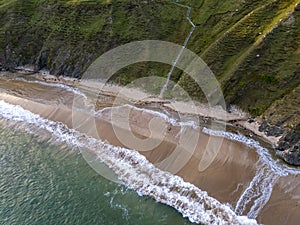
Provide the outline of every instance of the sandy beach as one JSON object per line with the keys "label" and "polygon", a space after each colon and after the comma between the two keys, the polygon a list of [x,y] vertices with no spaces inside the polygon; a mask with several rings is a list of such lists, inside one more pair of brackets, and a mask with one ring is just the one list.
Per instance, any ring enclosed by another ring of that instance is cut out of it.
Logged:
{"label": "sandy beach", "polygon": [[[127,125],[118,122],[123,120],[125,108],[119,107],[115,113],[117,120],[111,119],[110,115],[112,108],[103,109],[111,104],[98,98],[97,102],[100,110],[95,119],[97,134],[96,138],[107,141],[112,145],[136,149],[152,163],[162,170],[174,172],[185,180],[208,192],[208,194],[223,203],[228,203],[234,207],[256,173],[257,164],[259,157],[255,150],[241,143],[218,137],[211,137],[197,129],[190,128],[189,135],[198,137],[196,144],[187,142],[178,150],[178,145],[180,148],[180,136],[182,131],[180,126],[168,123],[162,140],[160,139],[161,131],[149,128],[149,123],[155,118],[157,123],[166,123],[154,115],[145,111],[141,111],[135,108],[130,108],[129,131]],[[0,78],[0,99],[8,103],[20,106],[47,119],[64,123],[70,128],[74,128],[74,112],[72,108],[74,97],[74,93],[57,86],[45,86],[40,83],[28,82],[21,80],[13,80],[5,78]],[[270,200],[261,211],[258,217],[258,222],[265,224],[297,224],[300,218],[298,212],[300,208],[300,188],[298,183],[292,183],[295,179],[299,181],[299,174],[285,177],[279,177],[274,187]],[[247,114],[237,113],[230,114],[220,109],[213,112],[204,106],[189,110],[188,103],[164,101],[150,96],[144,93],[137,98],[139,91],[130,90],[129,102],[138,103],[136,106],[156,102],[170,111],[179,109],[180,113],[187,114],[194,114],[227,122],[233,121],[262,137],[275,146],[278,140],[267,137],[258,132],[257,124],[249,126]],[[199,170],[199,165],[209,142],[220,144],[219,150],[209,167],[203,171]],[[156,147],[151,150],[145,150],[143,145],[128,143],[121,140],[119,134],[125,134],[125,138],[129,132],[133,134],[132,138],[149,139],[149,143],[158,143]],[[105,87],[102,94],[109,97],[113,100],[117,95],[119,87]],[[88,88],[88,83],[81,83],[82,88],[92,91],[98,86]],[[185,160],[181,167],[176,166],[181,160]],[[70,85],[77,81],[63,81]],[[172,163],[161,163],[171,158]],[[91,116],[82,111],[82,116]],[[139,99],[142,95],[143,102]],[[177,150],[181,154],[175,154]],[[86,129],[86,127],[81,127],[80,129]]]}

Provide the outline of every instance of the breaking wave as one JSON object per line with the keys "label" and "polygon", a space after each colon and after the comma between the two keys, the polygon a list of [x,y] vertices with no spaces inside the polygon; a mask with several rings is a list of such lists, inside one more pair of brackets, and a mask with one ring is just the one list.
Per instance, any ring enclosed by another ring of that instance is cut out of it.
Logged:
{"label": "breaking wave", "polygon": [[[238,215],[242,215],[246,211],[246,207],[250,205],[251,207],[247,215],[250,218],[256,218],[261,210],[270,199],[272,193],[273,187],[279,176],[268,169],[268,167],[262,163],[258,161],[258,164],[255,176],[254,177],[248,186],[244,191],[240,197],[235,207],[235,211]],[[251,205],[252,202],[252,207]]]}
{"label": "breaking wave", "polygon": [[145,158],[136,151],[123,148],[111,145],[105,142],[88,136],[73,129],[69,129],[65,124],[48,120],[41,117],[26,110],[19,106],[9,104],[1,100],[0,103],[0,118],[17,123],[25,123],[27,132],[37,134],[36,130],[46,131],[51,134],[53,141],[67,145],[72,148],[82,148],[87,149],[95,154],[100,162],[104,163],[115,172],[118,177],[125,185],[134,190],[140,195],[152,197],[157,201],[173,207],[181,213],[184,217],[188,217],[190,221],[205,224],[244,224],[246,225],[257,224],[256,220],[247,218],[246,216],[239,216],[227,205],[221,203],[212,197],[208,196],[207,192],[203,191],[179,177],[158,169]]}
{"label": "breaking wave", "polygon": [[71,87],[71,86],[59,83],[55,83],[40,81],[35,80],[33,81],[26,80],[23,78],[16,78],[16,80],[25,81],[23,82],[30,83],[39,84],[44,86],[60,88],[72,93],[75,95],[83,97],[85,99],[87,99],[86,95],[79,90],[79,89],[75,87]]}
{"label": "breaking wave", "polygon": [[260,145],[259,142],[249,138],[241,134],[235,134],[230,132],[226,132],[213,130],[207,128],[203,128],[203,132],[210,135],[221,137],[240,142],[251,148],[255,149],[255,150],[259,156],[256,166],[256,173],[254,177],[247,187],[243,192],[236,204],[235,211],[238,215],[246,215],[246,211],[249,218],[256,218],[261,210],[266,204],[269,200],[273,191],[273,187],[279,177],[284,177],[284,176],[300,174],[300,171],[292,168],[285,165],[279,160],[274,160],[268,149],[265,148]]}
{"label": "breaking wave", "polygon": [[[129,104],[125,104],[121,106],[107,107],[102,109],[96,112],[96,116],[100,116],[104,113],[109,112],[112,110],[121,110],[125,108],[128,108],[133,110],[142,112],[147,113],[155,117],[157,117],[161,118],[168,123],[174,126],[181,126],[179,127],[186,126],[191,127],[195,129],[196,129],[199,127],[199,123],[196,121],[189,120],[185,121],[178,121],[178,119],[173,118],[166,114],[162,112],[156,111],[150,109],[140,108]],[[184,118],[180,118],[183,120],[184,120]]]}
{"label": "breaking wave", "polygon": [[284,164],[278,159],[273,159],[272,155],[270,154],[269,150],[261,146],[259,142],[245,136],[241,134],[237,134],[229,132],[220,131],[214,130],[209,129],[204,127],[202,131],[203,132],[209,135],[221,137],[223,137],[227,139],[243,143],[247,146],[254,149],[257,153],[258,154],[261,161],[262,162],[267,165],[269,169],[273,171],[276,174],[280,176],[284,176],[300,174],[300,170],[299,169],[295,169]]}

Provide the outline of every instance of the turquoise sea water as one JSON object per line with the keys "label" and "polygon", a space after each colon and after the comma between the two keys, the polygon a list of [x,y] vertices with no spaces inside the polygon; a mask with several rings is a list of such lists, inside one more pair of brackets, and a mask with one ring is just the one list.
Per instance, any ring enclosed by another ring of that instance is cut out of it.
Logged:
{"label": "turquoise sea water", "polygon": [[78,151],[54,145],[48,142],[21,131],[17,131],[10,127],[5,127],[1,121],[0,126],[0,224],[17,224],[31,225],[36,224],[93,224],[110,225],[167,224],[177,225],[182,224],[186,225],[192,224],[174,209],[165,205],[156,202],[149,198],[139,196],[133,191],[129,190],[124,186],[119,185],[109,181],[99,175],[92,169],[88,165]]}

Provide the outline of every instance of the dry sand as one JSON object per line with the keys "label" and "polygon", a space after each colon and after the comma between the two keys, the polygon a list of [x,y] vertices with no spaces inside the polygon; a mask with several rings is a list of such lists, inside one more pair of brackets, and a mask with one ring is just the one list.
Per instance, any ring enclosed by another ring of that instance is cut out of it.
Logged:
{"label": "dry sand", "polygon": [[[96,93],[104,96],[111,97],[111,102],[115,101],[115,98],[124,98],[133,104],[138,105],[147,105],[155,103],[160,104],[160,106],[173,111],[184,114],[189,114],[207,118],[215,119],[219,121],[229,122],[242,127],[247,130],[260,137],[266,142],[267,142],[274,146],[278,146],[281,136],[278,137],[268,136],[263,132],[258,131],[262,121],[257,117],[253,123],[248,122],[249,116],[248,114],[238,109],[230,113],[220,107],[210,107],[206,104],[201,104],[197,102],[185,102],[173,101],[157,97],[138,89],[120,86],[112,84],[105,84],[98,80],[80,80],[73,78],[52,76],[47,73],[37,73],[30,76],[32,76],[37,80],[49,82],[69,85],[77,87],[81,90],[86,92],[87,94],[92,93],[92,95]],[[104,103],[99,107],[110,106]]]}
{"label": "dry sand", "polygon": [[[241,191],[240,190],[231,195],[228,194],[233,192],[239,183],[246,183],[254,176],[255,170],[255,163],[257,160],[257,154],[252,150],[242,144],[226,140],[222,140],[219,153],[210,167],[204,172],[200,172],[198,169],[199,164],[209,140],[209,136],[199,131],[191,129],[189,134],[198,138],[196,145],[185,144],[180,150],[181,153],[175,156],[179,161],[183,157],[187,158],[181,169],[176,173],[186,180],[200,187],[201,189],[208,190],[211,195],[225,202],[236,202]],[[151,151],[145,151],[143,147],[137,145],[129,146],[120,141],[116,133],[131,132],[139,138],[149,138],[151,133],[147,124],[153,119],[153,115],[139,111],[132,111],[130,117],[130,132],[126,128],[116,123],[112,126],[111,118],[104,115],[96,119],[97,128],[99,136],[102,140],[106,140],[113,145],[130,148],[134,147],[134,149],[138,150],[152,162],[162,169],[172,171],[173,165],[176,165],[176,158],[172,158],[173,164],[159,164],[162,160],[168,158],[174,151],[178,145],[178,134],[180,131],[180,127],[169,125],[169,128],[163,136],[163,140],[159,140],[159,145]],[[57,99],[61,97],[62,92],[53,92],[51,98],[47,95],[48,90],[41,88],[39,84],[28,84],[20,85],[21,82],[17,82],[16,85],[12,82],[7,82],[6,87],[10,89],[9,94],[5,93],[0,93],[0,99],[12,104],[19,105],[28,110],[43,117],[48,119],[65,123],[70,128],[72,128],[72,109],[66,106],[71,104],[70,99],[65,101],[66,105],[59,104]],[[15,96],[20,94],[13,92],[17,89],[23,93],[27,90],[36,90],[28,92],[25,97]],[[41,103],[40,96],[45,96],[47,100],[47,104]],[[38,100],[34,100],[34,94],[38,94]],[[156,142],[157,138],[152,138],[150,142]],[[211,138],[210,142],[215,139],[217,143],[219,138]],[[225,188],[219,189],[221,183]],[[83,117],[88,115],[81,114]],[[65,93],[67,97],[69,93]],[[122,115],[122,110],[119,114]],[[235,171],[234,173],[229,171]]]}
{"label": "dry sand", "polygon": [[[242,192],[247,186],[253,177],[255,173],[256,164],[258,157],[254,150],[247,147],[243,144],[224,139],[216,157],[207,170],[201,172],[198,168],[199,164],[209,140],[218,143],[218,137],[213,139],[199,131],[195,130],[190,135],[198,135],[199,139],[197,140],[196,147],[187,145],[180,149],[180,154],[171,159],[176,163],[185,157],[186,161],[176,174],[206,191],[213,197],[224,203],[227,202],[234,206]],[[12,104],[19,105],[28,110],[50,120],[59,121],[72,128],[72,111],[71,106],[73,102],[72,94],[64,89],[56,87],[49,87],[45,88],[42,84],[28,83],[21,81],[12,81],[0,79],[0,99]],[[299,185],[295,181],[299,181],[299,177],[290,176],[285,178],[280,178],[276,184],[270,200],[260,213],[258,220],[263,223],[272,225],[287,224],[297,224],[300,218],[299,210],[300,194]],[[147,124],[153,119],[153,115],[139,111],[131,111],[130,124],[131,131],[126,130],[124,126],[116,124],[112,125],[112,121],[104,115],[97,118],[96,123],[99,136],[102,140],[106,140],[112,144],[124,147],[131,147],[124,145],[124,141],[120,141],[114,129],[119,129],[119,132],[132,132],[136,137],[144,139],[152,135]],[[173,168],[171,164],[162,164],[161,162],[172,155],[178,145],[178,134],[180,131],[180,127],[172,126],[170,124],[163,139],[159,145],[151,151],[142,151],[143,149],[136,148],[152,162],[162,169],[168,170]],[[158,139],[154,136],[151,141],[155,142]]]}

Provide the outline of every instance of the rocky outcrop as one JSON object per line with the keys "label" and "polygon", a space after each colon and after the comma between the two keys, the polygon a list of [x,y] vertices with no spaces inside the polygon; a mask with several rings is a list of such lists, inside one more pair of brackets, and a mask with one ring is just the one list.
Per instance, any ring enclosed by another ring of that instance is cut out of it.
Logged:
{"label": "rocky outcrop", "polygon": [[264,122],[260,125],[259,130],[261,132],[263,132],[268,136],[280,137],[284,132],[284,131],[281,127],[274,125],[269,124],[267,121],[262,121]]}
{"label": "rocky outcrop", "polygon": [[281,157],[283,159],[288,163],[292,165],[300,166],[300,122],[298,125],[291,129],[286,129],[282,128],[284,121],[277,122],[277,124],[275,125],[271,125],[273,124],[269,121],[264,120],[261,124],[259,128],[259,132],[263,132],[268,136],[281,137],[279,141],[278,145],[276,148],[277,155]]}
{"label": "rocky outcrop", "polygon": [[300,166],[300,125],[299,123],[296,127],[282,138],[281,139],[277,148],[278,153],[284,160],[290,164]]}

